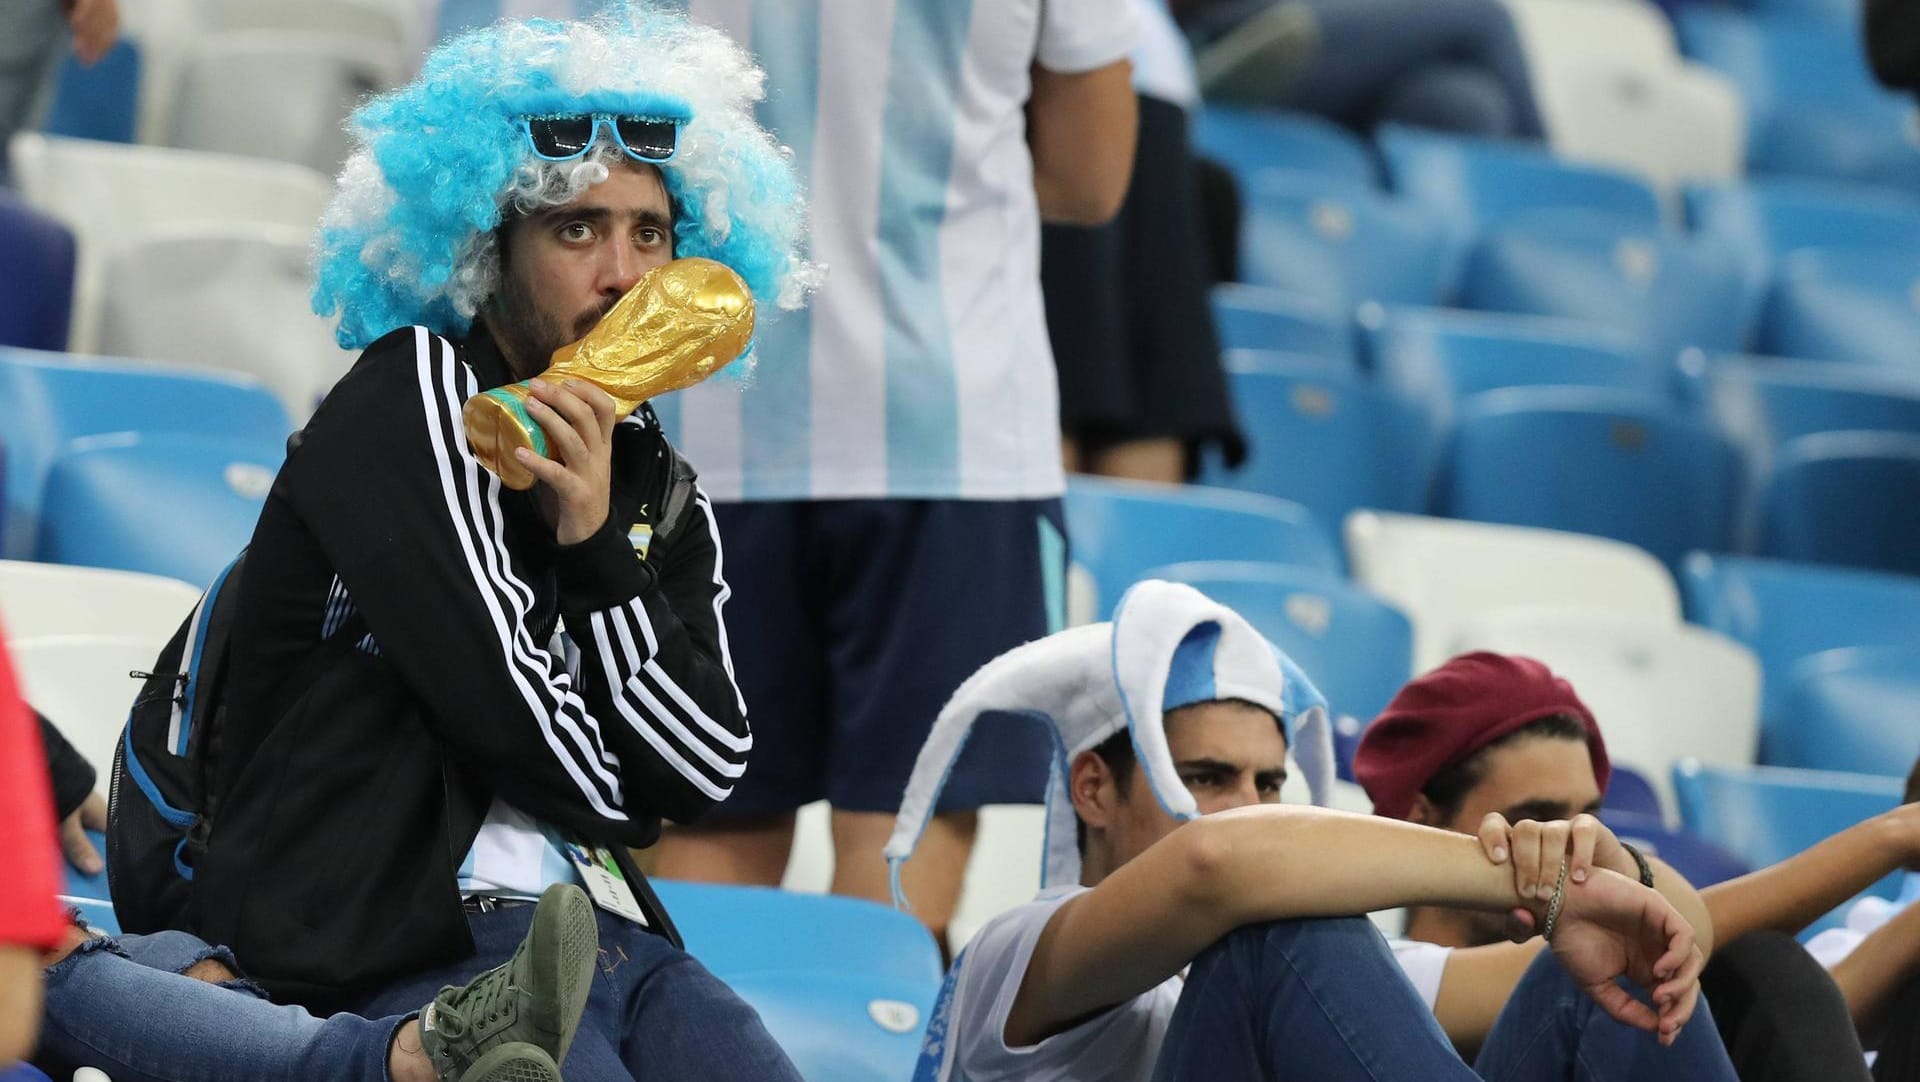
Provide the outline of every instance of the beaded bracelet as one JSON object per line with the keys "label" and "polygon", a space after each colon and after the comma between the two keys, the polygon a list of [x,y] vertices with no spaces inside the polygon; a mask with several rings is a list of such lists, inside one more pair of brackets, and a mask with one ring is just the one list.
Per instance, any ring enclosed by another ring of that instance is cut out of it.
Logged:
{"label": "beaded bracelet", "polygon": [[1555,890],[1548,906],[1542,930],[1542,936],[1546,941],[1551,942],[1555,932],[1565,896],[1569,860],[1567,856],[1563,855]]}

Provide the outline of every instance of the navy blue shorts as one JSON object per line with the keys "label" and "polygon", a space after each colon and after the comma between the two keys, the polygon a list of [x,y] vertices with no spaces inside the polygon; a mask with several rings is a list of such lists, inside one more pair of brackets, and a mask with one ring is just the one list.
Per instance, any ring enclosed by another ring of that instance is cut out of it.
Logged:
{"label": "navy blue shorts", "polygon": [[[755,741],[744,776],[710,820],[784,813],[823,797],[840,810],[894,813],[935,716],[961,682],[990,658],[1064,627],[1066,547],[1060,501],[873,500],[719,503],[714,508],[724,547],[723,572],[733,592],[724,612],[730,649]],[[1027,719],[992,718],[977,726],[942,793],[938,811],[965,810],[992,803],[1039,801],[1044,794],[1049,738]]]}

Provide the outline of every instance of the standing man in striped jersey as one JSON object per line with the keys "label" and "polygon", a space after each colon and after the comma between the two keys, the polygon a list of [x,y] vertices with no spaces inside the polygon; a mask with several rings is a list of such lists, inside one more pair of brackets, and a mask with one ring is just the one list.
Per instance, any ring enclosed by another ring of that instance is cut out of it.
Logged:
{"label": "standing man in striped jersey", "polygon": [[[436,48],[415,83],[361,106],[350,124],[357,143],[317,237],[315,309],[338,318],[340,343],[365,351],[315,414],[276,480],[245,562],[219,768],[221,807],[194,885],[203,937],[231,945],[277,998],[374,1017],[407,1010],[503,961],[526,932],[534,898],[554,882],[596,882],[593,851],[652,844],[662,818],[690,822],[729,796],[754,748],[721,620],[728,593],[711,505],[646,408],[616,424],[611,399],[588,384],[537,385],[529,409],[554,449],[553,459],[523,459],[540,483],[525,493],[506,490],[467,447],[461,407],[471,395],[543,372],[554,349],[580,338],[645,272],[678,256],[703,255],[735,268],[766,310],[800,300],[799,215],[794,179],[777,146],[750,114],[763,83],[750,58],[719,32],[624,4],[588,21],[503,23]],[[572,1077],[708,1079],[797,1079],[751,1009],[694,961],[595,891],[601,960],[565,1072]],[[437,1003],[421,1021],[484,1035],[513,1015],[527,989],[503,988],[488,1003]]]}
{"label": "standing man in striped jersey", "polygon": [[[882,848],[918,748],[947,693],[987,659],[1063,625],[1065,556],[1058,398],[1038,273],[1041,219],[1092,225],[1112,218],[1124,196],[1134,144],[1135,108],[1127,61],[1136,37],[1128,5],[1113,0],[689,0],[688,13],[748,44],[768,72],[770,93],[759,114],[792,153],[811,195],[813,253],[829,274],[810,309],[767,329],[767,365],[744,394],[727,387],[695,387],[662,406],[662,420],[701,467],[725,539],[735,604],[755,617],[732,628],[742,687],[756,721],[756,762],[727,804],[698,828],[668,832],[657,869],[669,876],[777,884],[788,860],[796,808],[824,797],[833,807],[834,891],[884,901],[889,895]],[[917,858],[904,870],[924,920],[939,934],[952,914],[981,804],[1038,800],[1047,748],[1027,727],[981,732],[956,767]]]}

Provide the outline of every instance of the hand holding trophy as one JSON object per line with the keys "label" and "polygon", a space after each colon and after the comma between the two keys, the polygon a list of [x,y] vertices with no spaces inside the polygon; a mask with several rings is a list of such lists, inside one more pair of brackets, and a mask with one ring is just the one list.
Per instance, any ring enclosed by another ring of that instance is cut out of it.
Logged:
{"label": "hand holding trophy", "polygon": [[[548,370],[535,378],[555,382],[578,378],[600,387],[616,401],[616,416],[623,419],[648,399],[701,382],[737,358],[751,341],[755,317],[753,299],[742,278],[721,263],[702,258],[677,259],[648,272],[581,340],[555,351]],[[550,458],[545,432],[528,414],[526,404],[531,380],[490,390],[468,400],[462,413],[468,441],[476,457],[509,488],[520,491],[533,487],[534,475],[513,456],[521,446]]]}

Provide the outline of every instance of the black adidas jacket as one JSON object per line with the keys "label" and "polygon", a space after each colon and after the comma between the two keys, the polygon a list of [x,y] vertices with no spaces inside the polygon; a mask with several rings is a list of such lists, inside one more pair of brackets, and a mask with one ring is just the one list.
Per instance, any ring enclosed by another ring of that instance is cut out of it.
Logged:
{"label": "black adidas jacket", "polygon": [[[320,407],[279,472],[249,548],[235,623],[222,745],[212,753],[221,799],[193,885],[200,935],[229,945],[276,997],[330,1011],[345,996],[472,953],[456,876],[495,795],[539,819],[600,842],[644,847],[657,839],[660,817],[689,822],[729,793],[751,745],[744,707],[731,675],[720,611],[727,594],[712,509],[646,409],[616,428],[611,516],[600,533],[572,547],[558,547],[531,494],[510,491],[466,452],[460,410],[470,395],[510,382],[508,366],[480,325],[463,344],[414,328],[393,332],[371,345]],[[554,645],[557,618],[579,650],[573,666]],[[636,550],[636,525],[661,528],[643,560]]]}

